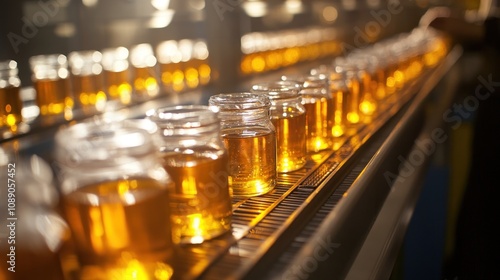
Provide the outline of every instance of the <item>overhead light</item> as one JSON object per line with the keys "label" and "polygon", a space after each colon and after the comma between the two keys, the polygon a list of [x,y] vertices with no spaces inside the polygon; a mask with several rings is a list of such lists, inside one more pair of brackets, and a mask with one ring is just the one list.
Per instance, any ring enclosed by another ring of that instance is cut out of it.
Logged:
{"label": "overhead light", "polygon": [[148,27],[151,28],[163,28],[168,26],[171,22],[173,18],[175,11],[170,9],[166,9],[168,10],[154,12],[151,18],[148,23]]}
{"label": "overhead light", "polygon": [[342,5],[344,9],[348,11],[353,10],[355,10],[357,5],[356,0],[342,0]]}
{"label": "overhead light", "polygon": [[242,5],[245,12],[248,16],[253,17],[262,17],[266,15],[267,13],[267,3],[266,3],[262,1],[253,1],[249,2],[244,2]]}
{"label": "overhead light", "polygon": [[338,17],[338,11],[335,7],[331,6],[325,6],[322,11],[322,15],[323,19],[327,22],[335,22]]}
{"label": "overhead light", "polygon": [[159,11],[164,11],[168,9],[169,4],[170,0],[151,0],[151,5],[156,9]]}
{"label": "overhead light", "polygon": [[291,14],[298,14],[302,12],[303,10],[303,5],[301,0],[286,0],[284,4],[285,6],[286,11]]}
{"label": "overhead light", "polygon": [[97,6],[98,0],[82,0],[82,4],[87,7],[94,7],[96,4]]}

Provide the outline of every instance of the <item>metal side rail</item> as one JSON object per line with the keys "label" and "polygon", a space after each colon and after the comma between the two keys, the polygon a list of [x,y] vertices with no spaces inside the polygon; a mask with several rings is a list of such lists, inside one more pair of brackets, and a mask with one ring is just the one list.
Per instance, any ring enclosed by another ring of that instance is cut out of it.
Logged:
{"label": "metal side rail", "polygon": [[[347,280],[372,279],[389,279],[393,267],[396,260],[421,190],[421,184],[428,166],[433,154],[431,147],[435,150],[445,135],[446,127],[442,116],[446,109],[450,108],[454,99],[459,80],[457,72],[459,68],[453,68],[446,76],[443,81],[444,85],[439,95],[439,102],[436,106],[418,137],[413,143],[431,143],[425,152],[418,146],[414,145],[406,158],[407,162],[411,164],[414,170],[398,175],[372,228],[345,278]],[[419,161],[411,158],[417,157]]]}
{"label": "metal side rail", "polygon": [[[364,167],[362,160],[351,170],[352,174],[348,176],[337,190],[332,195],[321,207],[317,214],[294,240],[281,256],[282,260],[277,259],[258,269],[254,269],[246,276],[250,279],[344,279],[349,272],[352,279],[386,279],[384,278],[365,278],[355,273],[356,267],[352,267],[364,253],[359,250],[368,250],[365,242],[381,211],[387,211],[384,207],[384,201],[392,194],[397,176],[387,178],[387,174],[398,174],[398,167],[413,146],[414,142],[424,129],[415,125],[423,125],[423,107],[432,90],[442,78],[452,67],[461,55],[462,51],[460,47],[454,47],[444,61],[419,87],[416,95],[404,112],[380,147],[376,149],[372,158],[367,154],[368,163]],[[380,257],[385,257],[382,252],[377,258],[370,260],[374,271]],[[406,212],[397,214],[404,216]]]}
{"label": "metal side rail", "polygon": [[[338,149],[313,155],[304,168],[295,172],[279,175],[276,189],[268,194],[243,200],[233,200],[233,232],[200,245],[187,245],[179,247],[174,269],[174,279],[249,279],[281,277],[283,273],[271,274],[272,268],[303,231],[314,231],[313,241],[317,241],[315,237],[318,233],[326,235],[321,228],[325,225],[336,227],[337,237],[318,241],[333,243],[337,247],[334,251],[342,254],[332,254],[328,257],[339,258],[334,262],[326,262],[329,269],[339,275],[343,274],[356,255],[391,187],[383,178],[372,181],[374,174],[379,173],[381,168],[397,172],[397,156],[403,151],[408,151],[421,128],[423,117],[420,108],[428,93],[434,86],[432,80],[438,81],[447,70],[447,59],[445,63],[424,74],[417,82],[401,91],[387,102],[388,106],[370,124],[360,125],[355,133],[341,140]],[[310,252],[303,251],[310,247],[310,239],[288,265],[295,265],[312,254],[316,247],[312,247]],[[324,214],[329,212],[321,227],[313,229],[306,227],[318,212]],[[356,189],[362,180],[364,184],[365,194],[360,194]],[[342,205],[350,205],[349,209],[339,208],[343,211],[340,215],[334,211]],[[334,205],[333,209],[321,209],[325,204]],[[331,196],[337,199],[340,203],[332,203]],[[336,222],[330,223],[331,215],[334,215]]]}

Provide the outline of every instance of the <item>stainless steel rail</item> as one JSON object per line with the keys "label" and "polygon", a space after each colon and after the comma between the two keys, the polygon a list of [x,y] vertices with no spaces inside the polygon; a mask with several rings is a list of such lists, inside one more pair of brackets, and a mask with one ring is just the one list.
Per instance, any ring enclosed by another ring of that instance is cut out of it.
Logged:
{"label": "stainless steel rail", "polygon": [[[279,175],[277,186],[272,192],[262,196],[233,201],[233,229],[230,233],[199,245],[184,245],[176,248],[176,256],[173,261],[174,272],[173,279],[321,279],[342,279],[351,268],[392,188],[383,175],[387,170],[397,174],[398,156],[407,154],[425,122],[422,112],[423,104],[436,84],[451,67],[461,52],[455,47],[441,65],[423,74],[417,81],[389,99],[380,114],[369,124],[360,125],[354,134],[338,140],[338,149],[312,155],[304,168],[295,172]],[[149,109],[171,104],[194,103],[206,103],[207,93],[196,91],[166,97],[160,100],[153,100],[132,108],[126,108],[120,111],[127,118],[141,117]],[[49,161],[52,147],[52,136],[56,128],[1,144],[12,146],[24,153],[44,154]],[[324,248],[320,259],[310,259],[318,252],[318,248]]]}

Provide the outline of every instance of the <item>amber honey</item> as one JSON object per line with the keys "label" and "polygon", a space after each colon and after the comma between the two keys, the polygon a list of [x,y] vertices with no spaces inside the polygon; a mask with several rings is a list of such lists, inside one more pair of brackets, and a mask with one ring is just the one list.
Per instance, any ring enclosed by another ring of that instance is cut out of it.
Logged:
{"label": "amber honey", "polygon": [[332,133],[333,137],[339,137],[344,135],[345,133],[347,122],[347,114],[348,110],[347,105],[347,96],[348,94],[347,89],[339,86],[337,87],[334,82],[332,87],[330,87],[330,91],[333,97],[332,101],[333,103],[333,116],[332,123],[333,121],[332,129]]}
{"label": "amber honey", "polygon": [[107,98],[106,94],[104,91],[104,86],[103,77],[99,75],[85,75],[77,76],[72,76],[73,80],[73,87],[75,95],[84,109],[89,107],[94,108],[101,110],[104,108]]}
{"label": "amber honey", "polygon": [[308,152],[316,152],[331,148],[333,144],[332,134],[334,114],[334,105],[333,98],[319,97],[308,97],[307,94],[302,94],[302,102],[306,110],[307,148]]}
{"label": "amber honey", "polygon": [[64,113],[67,109],[72,109],[74,104],[73,98],[71,97],[69,79],[56,79],[54,80],[44,79],[41,80],[37,80],[33,82],[36,93],[36,103],[40,110],[40,115],[55,115]]}
{"label": "amber honey", "polygon": [[156,71],[154,67],[146,67],[142,68],[135,68],[134,79],[133,83],[136,94],[140,97],[153,97],[157,96],[159,92],[159,88]]}
{"label": "amber honey", "polygon": [[172,222],[174,243],[201,243],[227,232],[231,227],[232,207],[230,197],[230,191],[228,183],[228,161],[227,154],[216,151],[204,151],[189,153],[165,153],[164,158],[164,166],[175,185],[175,189],[171,195]]}
{"label": "amber honey", "polygon": [[346,79],[346,83],[348,92],[347,101],[346,99],[347,105],[347,119],[348,125],[357,125],[360,121],[360,114],[359,110],[360,98],[360,83],[357,77],[356,77],[353,72],[351,76],[350,74]]}
{"label": "amber honey", "polygon": [[123,262],[123,257],[147,262],[164,261],[172,254],[172,230],[170,226],[170,216],[168,204],[169,199],[167,187],[154,180],[137,178],[124,180],[111,181],[85,186],[67,194],[63,198],[65,213],[73,234],[73,238],[80,262],[84,265],[117,265]]}
{"label": "amber honey", "polygon": [[12,127],[18,124],[22,121],[22,102],[20,98],[20,88],[13,86],[6,87],[0,87],[0,127]]}
{"label": "amber honey", "polygon": [[129,81],[129,71],[127,70],[119,71],[117,72],[105,70],[104,72],[106,85],[108,92],[108,96],[109,100],[119,100],[123,104],[130,104],[132,97],[132,86]]}
{"label": "amber honey", "polygon": [[300,169],[305,165],[307,152],[306,139],[306,113],[301,113],[303,114],[291,115],[279,118],[275,117],[272,117],[272,122],[276,129],[277,148],[277,163],[276,167],[278,172],[288,172]]}
{"label": "amber honey", "polygon": [[387,94],[386,93],[386,75],[384,67],[380,64],[376,69],[374,74],[374,78],[373,78],[376,84],[375,92],[375,96],[377,100],[384,100]]}
{"label": "amber honey", "polygon": [[180,63],[161,63],[160,66],[161,76],[161,80],[163,85],[167,91],[172,91],[178,92],[182,91],[185,87],[185,75]]}
{"label": "amber honey", "polygon": [[361,92],[361,96],[359,104],[359,110],[362,117],[362,122],[369,122],[375,113],[377,109],[377,103],[373,93],[374,88],[372,85],[372,77],[368,71],[361,71],[360,74],[361,88],[360,86]]}
{"label": "amber honey", "polygon": [[275,134],[266,129],[254,129],[249,132],[243,128],[235,128],[222,131],[222,135],[224,143],[230,157],[229,159],[233,164],[229,168],[229,185],[233,192],[233,196],[252,196],[264,194],[268,192],[274,188],[276,183],[276,141]]}

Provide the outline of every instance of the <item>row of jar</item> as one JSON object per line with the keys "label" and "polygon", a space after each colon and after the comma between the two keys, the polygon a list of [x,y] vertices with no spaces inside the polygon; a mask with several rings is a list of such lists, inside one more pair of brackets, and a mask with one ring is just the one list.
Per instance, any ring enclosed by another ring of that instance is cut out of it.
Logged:
{"label": "row of jar", "polygon": [[[160,43],[155,52],[150,44],[138,44],[128,49],[124,47],[110,48],[99,51],[93,50],[72,52],[67,56],[63,54],[53,54],[32,56],[29,60],[32,74],[32,83],[36,93],[36,104],[41,116],[71,114],[75,106],[91,113],[105,110],[106,106],[120,106],[143,101],[154,97],[163,92],[181,91],[185,89],[192,89],[210,82],[211,71],[208,61],[208,50],[204,41],[179,40],[179,42],[171,40]],[[19,93],[22,85],[18,75],[17,62],[12,60],[0,61],[0,98],[1,104],[6,104],[0,110],[0,127],[14,127],[22,121],[22,113],[23,103]]]}
{"label": "row of jar", "polygon": [[[297,77],[285,77],[281,80],[255,84],[246,92],[222,93],[211,96],[207,105],[188,105],[159,108],[145,112],[145,118],[134,120],[121,119],[119,115],[109,114],[60,129],[55,136],[55,164],[63,208],[64,223],[68,226],[71,237],[72,251],[78,259],[80,279],[122,279],[139,274],[152,279],[169,279],[175,272],[173,264],[176,244],[198,244],[231,232],[232,218],[232,197],[247,197],[263,195],[272,191],[275,186],[278,173],[287,173],[303,168],[309,155],[322,150],[334,149],[330,144],[333,139],[356,131],[360,124],[368,122],[381,110],[363,111],[363,100],[376,91],[354,89],[363,87],[360,73],[366,73],[352,54]],[[384,97],[374,98],[374,108],[393,105],[401,96],[398,91],[388,91],[387,82],[398,71],[405,75],[412,63],[400,63],[390,71],[384,71]],[[411,79],[405,78],[401,89],[411,83]],[[411,56],[399,61],[411,61]],[[377,81],[375,76],[367,75],[372,80]],[[381,85],[377,82],[370,85]]]}

